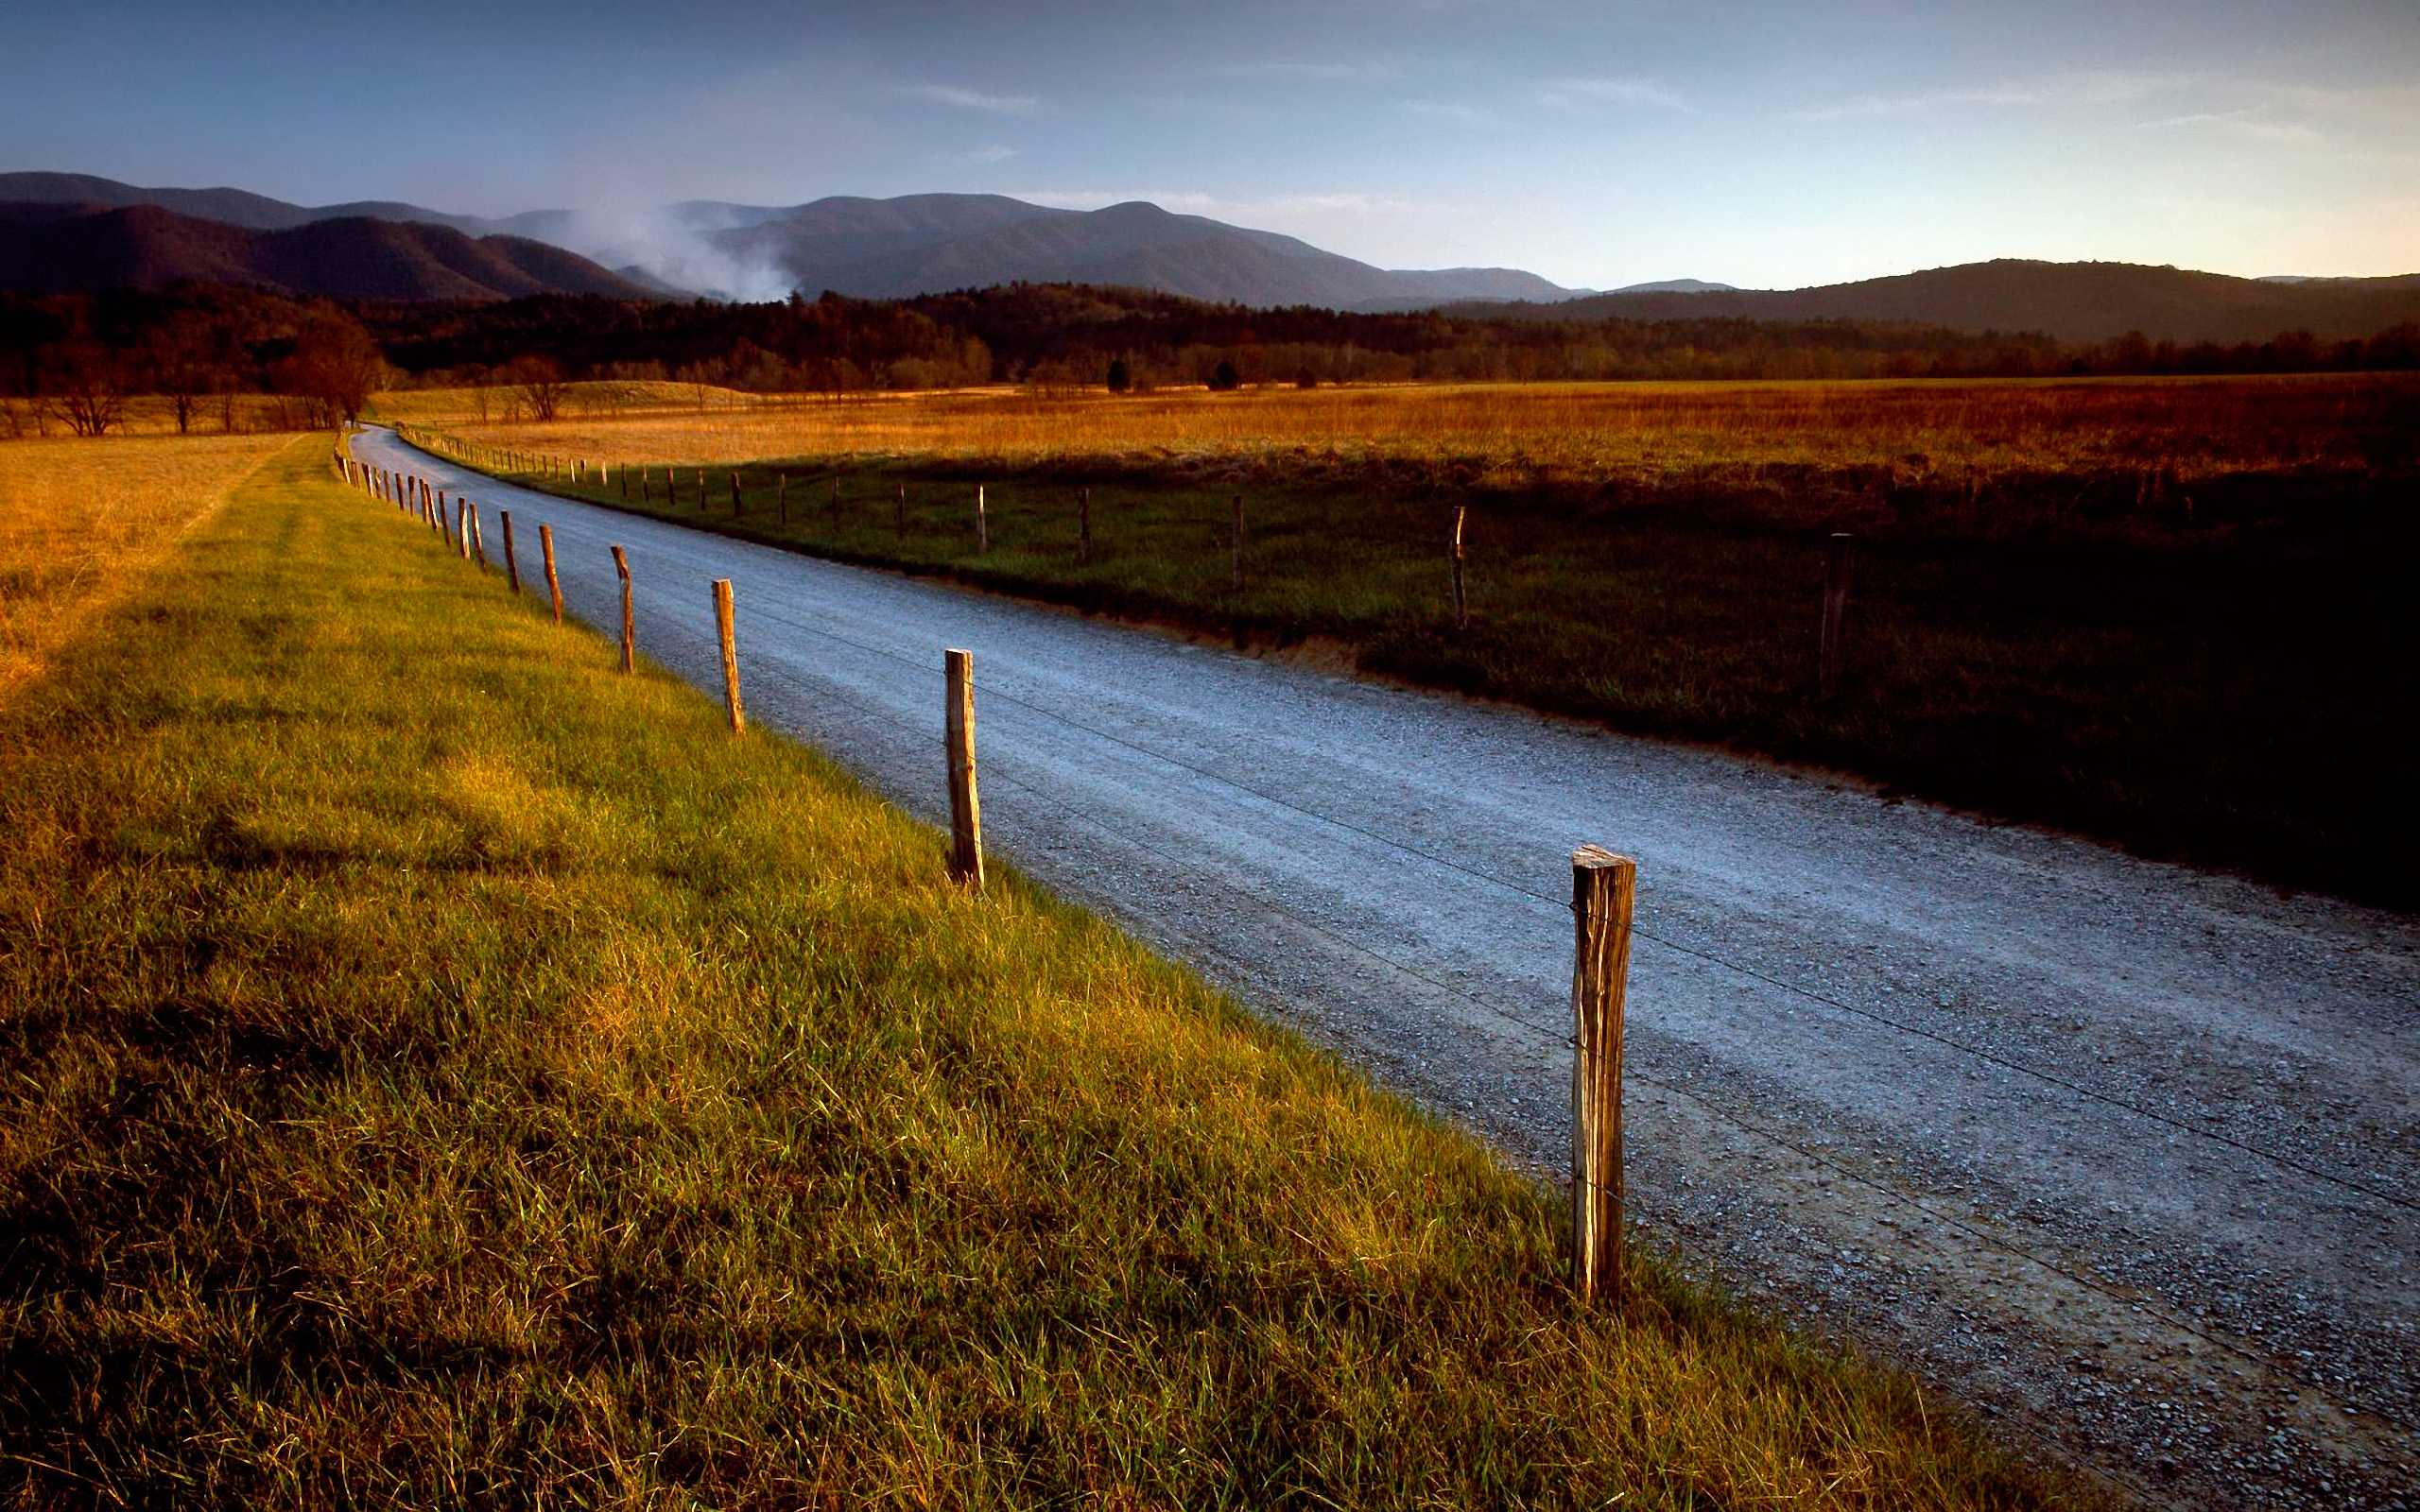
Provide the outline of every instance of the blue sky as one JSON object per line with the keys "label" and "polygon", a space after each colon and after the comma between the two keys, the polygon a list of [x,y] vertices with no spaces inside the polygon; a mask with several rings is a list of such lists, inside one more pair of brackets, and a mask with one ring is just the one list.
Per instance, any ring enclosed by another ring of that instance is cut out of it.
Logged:
{"label": "blue sky", "polygon": [[2420,3],[1951,5],[1430,3],[882,5],[455,3],[405,6],[89,4],[12,18],[0,64],[0,167],[78,170],[146,183],[238,186],[305,202],[384,197],[491,214],[561,203],[606,210],[696,197],[786,204],[834,193],[995,192],[1080,208],[1133,198],[1279,231],[1385,266],[1508,265],[1594,287],[1679,275],[1788,287],[2003,255],[2170,263],[2240,274],[2420,272]]}

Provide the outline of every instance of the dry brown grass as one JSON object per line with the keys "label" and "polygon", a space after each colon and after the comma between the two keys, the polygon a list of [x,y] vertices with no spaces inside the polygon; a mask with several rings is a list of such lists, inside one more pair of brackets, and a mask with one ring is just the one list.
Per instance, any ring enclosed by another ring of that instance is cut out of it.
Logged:
{"label": "dry brown grass", "polygon": [[686,385],[620,386],[618,396],[594,395],[555,423],[467,423],[463,390],[392,396],[396,417],[443,424],[472,440],[620,462],[689,463],[853,455],[1032,466],[1061,461],[1138,464],[1247,460],[1318,469],[1424,463],[1458,482],[1497,488],[1608,480],[1659,483],[1712,467],[1888,467],[1915,473],[2103,472],[2173,464],[2184,479],[2215,472],[2366,465],[2374,436],[2411,411],[2420,383],[2402,376],[2325,375],[2276,378],[1391,387],[1047,396],[1008,388],[933,394],[765,400],[723,393],[700,408]]}
{"label": "dry brown grass", "polygon": [[237,482],[292,439],[285,436],[238,435],[27,441],[0,447],[0,698],[39,670],[71,632],[78,612],[114,595],[165,554],[182,532],[214,510]]}
{"label": "dry brown grass", "polygon": [[[306,428],[303,403],[289,396],[246,393],[230,396],[205,396],[199,400],[189,424],[193,436],[275,432],[293,433]],[[108,432],[112,437],[177,436],[173,401],[161,395],[138,395],[127,399],[123,416]],[[71,428],[62,421],[45,416],[33,402],[22,399],[0,399],[0,440],[72,438]]]}

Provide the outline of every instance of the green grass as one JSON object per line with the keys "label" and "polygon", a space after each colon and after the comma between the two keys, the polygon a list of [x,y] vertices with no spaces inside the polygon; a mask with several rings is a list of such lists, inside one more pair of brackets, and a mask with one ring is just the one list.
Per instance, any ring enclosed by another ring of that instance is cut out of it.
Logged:
{"label": "green grass", "polygon": [[[2420,884],[2402,860],[2420,829],[2399,724],[2420,697],[2420,606],[2406,586],[2420,526],[2385,477],[2332,469],[2213,477],[2162,495],[2140,472],[1996,475],[1979,498],[1958,477],[1895,485],[1886,470],[1717,468],[1604,496],[1481,497],[1469,524],[1470,629],[1452,626],[1445,551],[1454,504],[1472,496],[1429,474],[1348,485],[1260,474],[1235,484],[1105,470],[1095,475],[840,462],[841,509],[830,510],[829,458],[741,468],[745,514],[731,514],[728,467],[708,470],[708,509],[697,508],[698,469],[683,468],[680,508],[666,508],[659,465],[648,507],[609,489],[524,478],[567,494],[848,560],[896,566],[1111,613],[1275,644],[1333,637],[1364,670],[1589,718],[1639,733],[1711,742],[1856,773],[1893,790],[2092,834],[2134,849],[2405,906],[2420,903]],[[1836,526],[1858,535],[1843,690],[1830,701],[1818,696],[1816,653],[1825,536]],[[1230,591],[1230,496],[1247,492],[1247,587]],[[1075,560],[1077,489],[1092,487],[1093,562]],[[977,552],[972,504],[985,482],[992,545]],[[791,472],[788,524],[776,516],[777,475]],[[893,489],[909,490],[907,529],[894,527]]]}
{"label": "green grass", "polygon": [[1229,1505],[2035,1506],[2067,1491],[2004,1457],[1903,1378],[1803,1344],[1654,1265],[1618,1314],[1576,1314],[1562,1289],[1555,1203],[1460,1131],[1420,1115],[1085,914],[1004,872],[979,901],[942,881],[940,840],[791,744],[725,734],[717,706],[665,675],[620,676],[611,645],[515,602],[412,524],[326,481],[316,438],[279,456],[63,664],[0,712],[0,1504]]}

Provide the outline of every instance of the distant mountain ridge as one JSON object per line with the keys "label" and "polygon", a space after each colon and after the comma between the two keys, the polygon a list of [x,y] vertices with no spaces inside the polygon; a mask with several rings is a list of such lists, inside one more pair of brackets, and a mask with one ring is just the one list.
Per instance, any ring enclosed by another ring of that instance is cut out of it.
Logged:
{"label": "distant mountain ridge", "polygon": [[629,299],[659,297],[644,286],[550,243],[506,235],[474,237],[448,226],[357,216],[313,220],[284,229],[265,230],[197,216],[145,203],[115,206],[0,202],[0,287],[34,294],[90,292],[112,288],[156,288],[182,281],[259,286],[288,295],[397,301],[494,301],[545,294],[592,294]]}
{"label": "distant mountain ridge", "polygon": [[2066,341],[2104,341],[2136,332],[2155,341],[2259,341],[2297,329],[2328,339],[2366,336],[2398,324],[2420,322],[2420,274],[2361,279],[2252,279],[2164,266],[2100,262],[2069,263],[2009,259],[1956,266],[1889,277],[1793,290],[1622,291],[1540,306],[1464,305],[1458,310],[1560,320],[1580,318],[1688,319],[1720,317],[1763,320],[1846,319],[1912,321],[1971,331],[2042,332]]}
{"label": "distant mountain ridge", "polygon": [[776,214],[762,207],[691,205],[682,209],[701,218],[723,215],[731,224],[706,234],[728,255],[776,265],[802,289],[890,299],[1016,282],[1107,284],[1143,288],[1213,301],[1268,306],[1316,305],[1344,309],[1406,308],[1466,299],[1561,300],[1579,294],[1515,268],[1391,270],[1328,252],[1295,238],[1132,201],[1087,212],[1040,206],[1000,196],[936,194],[878,200],[837,196]]}
{"label": "distant mountain ridge", "polygon": [[[655,234],[632,235],[625,217],[591,219],[570,210],[540,210],[499,218],[457,215],[393,200],[306,207],[232,188],[187,189],[143,187],[94,176],[46,172],[0,173],[0,200],[120,208],[152,205],[188,216],[269,232],[359,216],[443,227],[475,237],[505,235],[544,240],[617,269],[630,281],[666,286],[707,284],[754,267],[772,276],[751,284],[869,298],[907,296],[1017,281],[1123,284],[1209,301],[1260,305],[1316,304],[1346,309],[1407,309],[1462,300],[1557,301],[1582,294],[1516,268],[1382,269],[1288,237],[1133,201],[1091,212],[1057,209],[994,195],[925,194],[883,199],[838,196],[787,207],[692,200],[664,208],[662,219],[716,254],[707,258],[667,257]],[[734,296],[735,288],[697,287],[694,292]]]}
{"label": "distant mountain ridge", "polygon": [[1382,269],[1289,237],[1132,201],[1088,212],[1053,208],[997,195],[928,194],[885,198],[832,197],[788,207],[688,200],[639,217],[593,217],[569,210],[541,210],[497,218],[453,215],[390,200],[307,208],[233,188],[147,189],[90,175],[0,173],[0,287],[56,290],[197,278],[357,298],[496,299],[548,291],[670,298],[695,292],[769,299],[789,289],[891,299],[1012,283],[1116,285],[1253,307],[1305,305],[1373,313],[1443,308],[1461,313],[1557,319],[1892,320],[2099,342],[2137,331],[2153,340],[2241,342],[2303,329],[2325,340],[2360,336],[2420,319],[2420,274],[2377,279],[2280,275],[2257,280],[2147,265],[1999,260],[1796,290],[1752,290],[1684,277],[1592,294],[1511,268]]}

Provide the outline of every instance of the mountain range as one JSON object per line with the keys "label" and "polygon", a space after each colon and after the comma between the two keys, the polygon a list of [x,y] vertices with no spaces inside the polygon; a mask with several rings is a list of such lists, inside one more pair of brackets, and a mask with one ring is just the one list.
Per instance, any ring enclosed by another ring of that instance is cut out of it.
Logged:
{"label": "mountain range", "polygon": [[1307,305],[1372,313],[1443,307],[1461,314],[1537,319],[1690,318],[1907,320],[1973,331],[2042,332],[2067,341],[2101,341],[2137,331],[2155,340],[2257,341],[2292,329],[2339,339],[2420,320],[2420,275],[2364,279],[2230,276],[2142,265],[2002,260],[1797,290],[1751,290],[1685,278],[1594,293],[1511,268],[1387,269],[1326,251],[1296,238],[1131,201],[1089,212],[1051,208],[996,195],[925,194],[888,198],[835,197],[786,207],[695,200],[617,217],[545,209],[498,218],[456,215],[390,200],[306,207],[233,188],[146,188],[88,175],[0,172],[0,288],[44,293],[197,281],[258,284],[292,294],[389,300],[497,300],[541,293],[773,299],[794,290],[887,299],[1022,282],[1119,285],[1256,307]]}
{"label": "mountain range", "polygon": [[1970,331],[2043,332],[2066,341],[2103,341],[2138,332],[2153,340],[2235,342],[2262,340],[2294,330],[2329,339],[2367,336],[2394,325],[2420,322],[2420,273],[2378,278],[2256,279],[2134,264],[2004,259],[1796,290],[1706,289],[1691,292],[1624,290],[1549,304],[1458,306],[1456,312],[1554,319],[1733,318],[1770,321],[1840,319],[1915,321]]}
{"label": "mountain range", "polygon": [[123,207],[0,201],[0,288],[33,294],[92,292],[117,287],[156,288],[182,281],[259,286],[283,294],[372,300],[505,300],[549,293],[655,299],[662,288],[620,275],[551,243],[510,235],[473,236],[447,226],[355,215],[310,221],[281,230],[260,230],[139,203]]}

